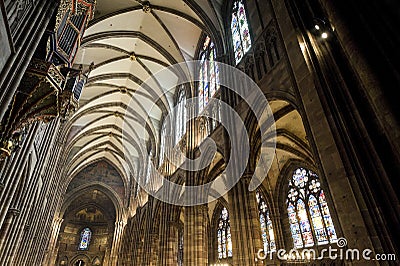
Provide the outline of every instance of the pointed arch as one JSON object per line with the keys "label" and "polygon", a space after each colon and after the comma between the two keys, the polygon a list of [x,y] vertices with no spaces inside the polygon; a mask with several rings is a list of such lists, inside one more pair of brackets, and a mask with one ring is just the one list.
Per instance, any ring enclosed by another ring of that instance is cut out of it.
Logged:
{"label": "pointed arch", "polygon": [[214,247],[216,255],[216,260],[223,260],[228,259],[233,257],[232,249],[232,245],[231,228],[230,223],[229,212],[227,208],[220,203],[215,209],[214,214],[214,218],[215,216],[219,217],[215,220],[215,225],[214,230],[215,228],[216,242],[216,246]]}
{"label": "pointed arch", "polygon": [[276,242],[274,230],[271,215],[270,209],[268,207],[267,202],[264,197],[262,192],[258,188],[256,192],[256,197],[258,206],[260,226],[261,232],[261,237],[263,244],[264,254],[267,254],[271,252],[275,252],[276,250]]}
{"label": "pointed arch", "polygon": [[330,212],[321,183],[317,174],[308,168],[298,167],[291,173],[288,183],[288,190],[286,196],[286,204],[290,230],[293,241],[294,248],[311,247],[317,245],[323,245],[337,242],[337,235]]}

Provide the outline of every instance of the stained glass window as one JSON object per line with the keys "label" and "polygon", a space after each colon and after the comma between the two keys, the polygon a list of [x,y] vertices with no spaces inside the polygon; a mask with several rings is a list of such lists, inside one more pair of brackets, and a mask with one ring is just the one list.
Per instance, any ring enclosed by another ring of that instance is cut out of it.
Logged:
{"label": "stained glass window", "polygon": [[160,136],[160,147],[159,160],[159,164],[160,166],[163,162],[165,154],[166,136],[166,123],[164,122],[161,129]]}
{"label": "stained glass window", "polygon": [[245,54],[250,50],[252,44],[250,34],[248,21],[244,4],[242,0],[239,0],[234,3],[232,12],[231,29],[232,39],[236,65],[240,62]]}
{"label": "stained glass window", "polygon": [[82,260],[78,260],[75,262],[75,266],[85,266],[85,262]]}
{"label": "stained glass window", "polygon": [[263,242],[264,253],[266,254],[272,251],[276,251],[276,245],[273,228],[272,223],[267,205],[261,193],[257,192],[256,193],[256,198],[257,200],[259,213],[261,229],[261,235]]}
{"label": "stained glass window", "polygon": [[297,218],[296,210],[293,204],[289,202],[288,207],[288,212],[290,228],[295,248],[301,248],[303,247],[303,243],[300,231],[300,227]]}
{"label": "stained glass window", "polygon": [[224,207],[221,212],[218,222],[217,235],[218,255],[218,259],[222,259],[231,258],[232,256],[232,243],[230,225],[229,215],[227,209]]}
{"label": "stained glass window", "polygon": [[314,245],[313,235],[312,234],[310,224],[308,218],[306,207],[302,199],[298,199],[297,206],[297,214],[299,219],[300,225],[304,246],[305,247],[309,247]]}
{"label": "stained glass window", "polygon": [[80,240],[80,241],[78,249],[81,250],[88,250],[91,238],[92,233],[90,229],[89,228],[85,228],[81,231]]}
{"label": "stained glass window", "polygon": [[289,182],[289,187],[287,201],[287,208],[290,228],[295,248],[310,247],[316,245],[314,244],[321,245],[337,242],[337,237],[327,202],[318,177],[314,172],[303,168],[299,168],[294,171],[292,178]]}
{"label": "stained glass window", "polygon": [[220,86],[219,75],[219,70],[218,65],[216,62],[216,52],[214,43],[211,41],[210,37],[206,36],[202,49],[199,54],[199,59],[200,63],[198,75],[199,75],[198,91],[199,103],[199,112],[202,112],[209,102],[211,97],[213,97],[218,90]]}
{"label": "stained glass window", "polygon": [[152,163],[152,152],[150,152],[150,153],[147,160],[147,166],[145,180],[145,181],[146,186],[149,182],[151,177]]}
{"label": "stained glass window", "polygon": [[183,85],[179,93],[176,109],[176,128],[175,133],[176,131],[175,144],[176,144],[181,140],[186,131],[186,97],[184,87],[183,89]]}

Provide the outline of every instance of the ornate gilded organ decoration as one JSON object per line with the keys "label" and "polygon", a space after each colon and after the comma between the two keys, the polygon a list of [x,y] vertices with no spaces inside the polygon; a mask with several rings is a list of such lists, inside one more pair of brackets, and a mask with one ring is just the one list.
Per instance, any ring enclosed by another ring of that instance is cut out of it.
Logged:
{"label": "ornate gilded organ decoration", "polygon": [[48,122],[57,117],[67,119],[78,107],[79,98],[93,65],[85,68],[81,66],[74,68],[74,60],[82,38],[89,21],[93,18],[96,0],[63,0],[60,4],[57,14],[49,25],[24,75],[14,96],[13,100],[0,124],[0,158],[4,158],[12,153],[21,143],[29,125],[37,121]]}
{"label": "ornate gilded organ decoration", "polygon": [[56,36],[56,40],[57,46],[52,55],[54,61],[59,60],[58,64],[63,62],[69,65],[73,62],[77,51],[80,45],[80,41],[86,28],[88,21],[93,18],[94,10],[95,0],[74,0],[69,2],[67,5],[60,8],[64,11],[58,13],[56,29],[57,29]]}

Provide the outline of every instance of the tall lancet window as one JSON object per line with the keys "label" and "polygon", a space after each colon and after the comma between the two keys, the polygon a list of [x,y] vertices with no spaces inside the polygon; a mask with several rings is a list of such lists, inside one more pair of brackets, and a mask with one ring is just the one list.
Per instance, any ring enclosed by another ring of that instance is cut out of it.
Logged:
{"label": "tall lancet window", "polygon": [[149,156],[148,154],[147,163],[145,179],[145,185],[148,185],[149,182],[151,177],[152,171],[152,152],[151,150]]}
{"label": "tall lancet window", "polygon": [[232,240],[231,236],[230,223],[228,210],[224,207],[221,212],[218,222],[217,235],[218,255],[218,259],[222,259],[231,258],[232,256]]}
{"label": "tall lancet window", "polygon": [[268,209],[267,205],[261,193],[257,192],[256,193],[256,198],[257,200],[259,213],[261,229],[261,235],[263,242],[264,253],[266,254],[270,252],[276,251],[276,244],[275,239],[272,222],[270,217],[270,213]]}
{"label": "tall lancet window", "polygon": [[164,120],[164,122],[161,129],[160,136],[160,144],[159,161],[159,165],[161,165],[163,163],[165,155],[166,149],[165,150],[166,142],[166,123]]}
{"label": "tall lancet window", "polygon": [[231,32],[234,51],[236,65],[240,62],[245,54],[250,50],[252,44],[250,34],[248,21],[244,4],[242,0],[238,0],[234,2],[232,13],[231,28]]}
{"label": "tall lancet window", "polygon": [[198,77],[199,77],[198,89],[199,107],[199,112],[202,112],[209,102],[210,98],[213,97],[220,87],[219,74],[219,70],[218,65],[216,62],[216,51],[215,46],[209,36],[207,36],[204,41],[203,46],[199,54],[199,59],[200,61]]}
{"label": "tall lancet window", "polygon": [[78,249],[81,250],[88,250],[91,238],[92,232],[89,228],[85,228],[81,231],[80,240],[80,241]]}
{"label": "tall lancet window", "polygon": [[182,138],[186,131],[186,96],[185,91],[183,85],[182,86],[179,91],[177,104],[175,109],[176,111],[176,116],[175,114],[176,120],[176,128],[175,133],[176,131],[175,140],[175,144],[177,144]]}
{"label": "tall lancet window", "polygon": [[326,199],[318,177],[314,172],[303,168],[298,168],[294,173],[289,183],[289,187],[287,199],[287,207],[291,232],[295,248],[311,247],[315,245],[322,245],[337,242],[337,236]]}

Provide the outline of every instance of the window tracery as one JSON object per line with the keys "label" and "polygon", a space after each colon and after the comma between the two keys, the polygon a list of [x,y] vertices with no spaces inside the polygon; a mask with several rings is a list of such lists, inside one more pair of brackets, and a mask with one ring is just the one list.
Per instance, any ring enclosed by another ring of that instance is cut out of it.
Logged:
{"label": "window tracery", "polygon": [[263,241],[263,245],[264,253],[267,254],[267,253],[276,251],[276,244],[275,239],[272,222],[270,217],[270,213],[268,209],[267,205],[261,193],[257,191],[256,193],[256,197],[258,205],[259,215],[261,230],[261,236]]}
{"label": "window tracery", "polygon": [[335,243],[337,240],[337,236],[326,199],[318,177],[314,172],[303,168],[297,168],[294,172],[289,182],[289,187],[287,199],[287,208],[290,227],[294,245],[295,248],[311,247],[315,245],[322,245],[330,243]]}
{"label": "window tracery", "polygon": [[240,62],[245,54],[250,50],[252,44],[250,35],[249,26],[246,13],[245,6],[242,0],[238,0],[234,3],[232,11],[231,30],[232,39],[236,65]]}
{"label": "window tracery", "polygon": [[216,62],[216,51],[215,46],[213,42],[208,35],[205,39],[202,49],[199,54],[199,59],[200,61],[198,77],[199,77],[198,90],[198,95],[199,113],[203,111],[208,104],[210,100],[220,88],[219,74],[219,70],[218,65]]}
{"label": "window tracery", "polygon": [[231,236],[230,223],[228,210],[224,207],[221,212],[220,215],[218,222],[217,234],[218,258],[218,259],[222,259],[231,258],[232,256],[232,240]]}

